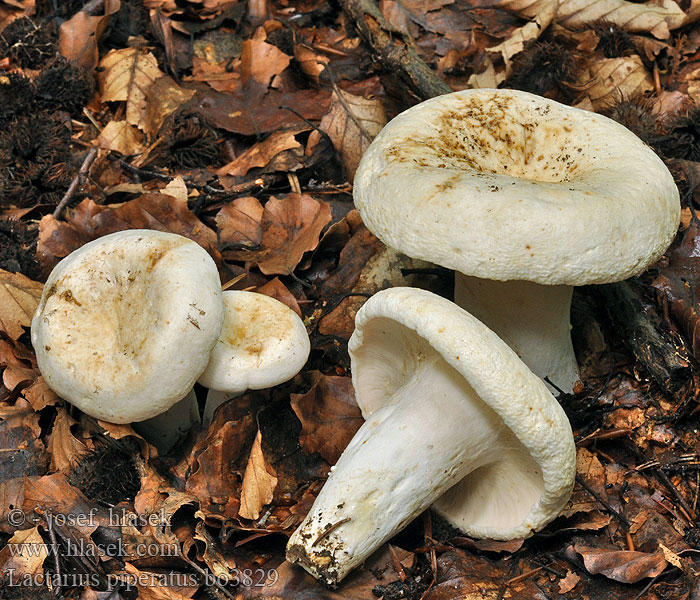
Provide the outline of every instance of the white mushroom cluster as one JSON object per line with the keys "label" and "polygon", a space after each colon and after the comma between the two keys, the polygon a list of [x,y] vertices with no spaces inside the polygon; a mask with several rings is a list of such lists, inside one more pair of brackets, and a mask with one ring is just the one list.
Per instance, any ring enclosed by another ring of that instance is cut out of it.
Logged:
{"label": "white mushroom cluster", "polygon": [[[135,426],[161,450],[168,450],[200,417],[192,385],[202,377],[212,389],[242,392],[247,388],[258,389],[274,386],[294,376],[307,360],[310,344],[301,319],[281,302],[257,293],[234,291],[222,293],[217,267],[207,252],[193,241],[179,235],[151,230],[129,230],[104,236],[79,248],[57,264],[48,278],[32,322],[31,335],[40,371],[51,389],[90,416],[114,423],[143,423]],[[207,406],[209,418],[217,406]]]}
{"label": "white mushroom cluster", "polygon": [[355,396],[366,420],[341,456],[304,521],[288,541],[287,558],[332,586],[431,504],[450,523],[469,535],[502,540],[528,536],[557,517],[570,496],[575,476],[575,445],[568,419],[543,379],[570,393],[579,376],[570,336],[570,305],[573,285],[613,282],[638,274],[662,255],[676,233],[680,216],[679,193],[669,172],[653,151],[626,129],[608,118],[514,90],[468,90],[435,98],[413,107],[393,119],[368,147],[354,178],[354,201],[367,227],[387,245],[409,256],[455,269],[455,304],[424,290],[397,287],[377,293],[359,310],[349,348]]}

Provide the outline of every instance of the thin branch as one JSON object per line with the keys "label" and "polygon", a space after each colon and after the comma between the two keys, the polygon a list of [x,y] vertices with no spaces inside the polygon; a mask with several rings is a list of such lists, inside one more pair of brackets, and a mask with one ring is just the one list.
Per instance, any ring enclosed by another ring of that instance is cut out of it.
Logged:
{"label": "thin branch", "polygon": [[98,148],[92,148],[87,154],[80,169],[78,174],[74,178],[65,194],[57,206],[52,216],[57,220],[60,219],[63,211],[75,194],[79,188],[84,182],[89,170],[97,156],[98,152]]}

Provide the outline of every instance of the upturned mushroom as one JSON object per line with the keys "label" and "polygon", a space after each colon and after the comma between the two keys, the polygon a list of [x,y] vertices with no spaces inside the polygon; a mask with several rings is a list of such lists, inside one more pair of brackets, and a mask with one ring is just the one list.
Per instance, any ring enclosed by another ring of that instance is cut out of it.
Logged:
{"label": "upturned mushroom", "polygon": [[625,127],[603,116],[520,91],[480,89],[452,93],[423,102],[398,115],[378,135],[363,156],[354,180],[354,201],[367,227],[387,245],[413,257],[423,259],[455,270],[455,300],[501,336],[535,373],[570,393],[579,375],[570,337],[570,306],[573,286],[615,282],[640,273],[663,254],[676,233],[680,216],[679,194],[670,172],[654,152]]}
{"label": "upturned mushroom", "polygon": [[373,295],[357,314],[355,331],[349,343],[356,398],[366,420],[342,454],[304,521],[289,540],[286,557],[330,585],[337,583],[383,543],[439,498],[436,509],[451,523],[469,535],[505,540],[530,535],[556,517],[570,496],[574,481],[576,456],[572,432],[564,412],[545,385],[495,333],[457,305],[427,291],[411,288],[392,288]]}
{"label": "upturned mushroom", "polygon": [[234,290],[223,292],[224,309],[224,320],[220,335],[211,353],[208,365],[199,379],[199,383],[209,388],[202,424],[207,425],[211,422],[215,410],[225,401],[239,396],[249,389],[255,390],[269,388],[287,381],[296,375],[305,364],[310,352],[310,342],[305,326],[297,314],[283,303],[271,297],[258,293]]}
{"label": "upturned mushroom", "polygon": [[180,426],[193,418],[190,391],[208,363],[210,353],[218,338],[223,320],[223,304],[219,275],[214,261],[198,244],[182,236],[152,230],[129,230],[108,235],[86,244],[63,259],[51,272],[32,322],[31,336],[39,368],[47,383],[59,396],[93,417],[115,423],[133,423],[161,415],[176,405],[180,407],[174,415],[172,411],[162,425]]}

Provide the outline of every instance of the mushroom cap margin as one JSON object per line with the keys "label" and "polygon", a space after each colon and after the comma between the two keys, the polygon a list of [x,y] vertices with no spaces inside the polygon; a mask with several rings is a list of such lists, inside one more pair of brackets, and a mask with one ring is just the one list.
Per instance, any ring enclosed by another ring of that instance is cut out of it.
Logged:
{"label": "mushroom cap margin", "polygon": [[[521,91],[481,89],[461,91],[427,100],[398,115],[380,132],[363,156],[354,181],[354,201],[366,226],[386,244],[412,257],[423,259],[473,276],[501,280],[523,279],[539,283],[576,285],[614,282],[639,273],[661,256],[676,234],[680,217],[679,193],[667,168],[657,155],[629,130],[609,118]],[[565,180],[551,179],[558,172]]]}
{"label": "mushroom cap margin", "polygon": [[470,314],[453,303],[425,290],[397,287],[378,292],[363,305],[356,317],[356,327],[348,346],[352,364],[352,378],[357,400],[365,418],[382,407],[387,398],[369,397],[363,391],[362,374],[356,362],[356,354],[363,344],[363,332],[376,317],[394,320],[412,330],[431,345],[445,361],[463,376],[482,400],[500,416],[505,424],[525,447],[542,471],[544,491],[520,526],[507,531],[497,528],[471,528],[461,523],[461,529],[472,535],[497,539],[527,537],[557,516],[569,499],[574,483],[576,468],[576,450],[570,424],[562,408],[543,383],[497,335]]}

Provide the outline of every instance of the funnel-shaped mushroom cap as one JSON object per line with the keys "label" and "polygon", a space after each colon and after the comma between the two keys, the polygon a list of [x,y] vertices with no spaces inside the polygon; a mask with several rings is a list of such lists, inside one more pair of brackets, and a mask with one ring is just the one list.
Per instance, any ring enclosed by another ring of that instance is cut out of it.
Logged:
{"label": "funnel-shaped mushroom cap", "polygon": [[[471,451],[480,455],[475,469],[449,491],[436,506],[445,517],[461,530],[474,536],[507,539],[527,536],[556,517],[570,496],[575,476],[575,447],[570,425],[562,409],[540,378],[533,374],[509,347],[487,327],[458,306],[427,291],[410,288],[393,288],[376,293],[358,312],[355,331],[349,343],[353,379],[357,400],[365,418],[395,402],[398,407],[386,419],[397,413],[403,398],[433,396],[437,399],[450,395],[451,411],[456,410],[453,395],[459,393],[469,417],[470,440],[496,428],[498,435],[488,434],[486,443],[495,447]],[[420,480],[421,473],[405,475],[401,485],[409,488],[412,476]],[[449,371],[449,381],[461,380],[460,386],[440,384]],[[456,420],[461,416],[444,412],[439,419]]]}
{"label": "funnel-shaped mushroom cap", "polygon": [[374,140],[363,157],[354,180],[354,201],[367,227],[385,243],[413,257],[424,259],[469,275],[496,280],[527,280],[539,283],[576,285],[612,282],[637,274],[660,257],[675,235],[680,217],[679,193],[668,170],[652,150],[626,128],[608,118],[520,91],[480,89],[450,93],[419,104],[395,117]]}
{"label": "funnel-shaped mushroom cap", "polygon": [[32,323],[31,335],[39,368],[47,383],[57,394],[89,415],[115,423],[127,423],[148,419],[165,411],[186,396],[207,364],[210,352],[218,337],[223,320],[223,305],[218,271],[212,258],[196,243],[180,235],[148,230],[129,230],[108,235],[82,246],[60,262],[49,276]]}
{"label": "funnel-shaped mushroom cap", "polygon": [[225,291],[223,295],[225,310],[224,322],[220,336],[211,354],[207,367],[198,382],[213,390],[242,394],[246,389],[263,389],[283,383],[296,375],[306,362],[310,351],[310,341],[303,322],[294,311],[276,299],[258,293],[242,291]]}

